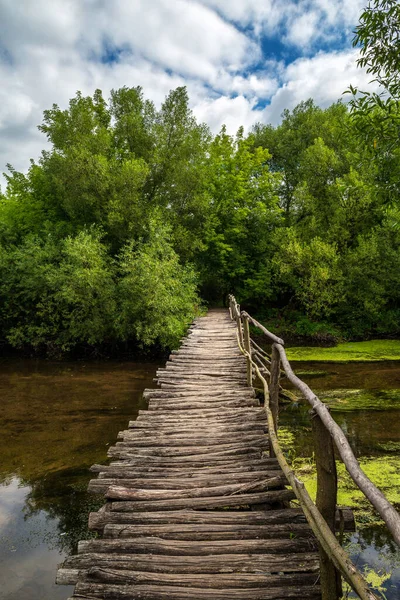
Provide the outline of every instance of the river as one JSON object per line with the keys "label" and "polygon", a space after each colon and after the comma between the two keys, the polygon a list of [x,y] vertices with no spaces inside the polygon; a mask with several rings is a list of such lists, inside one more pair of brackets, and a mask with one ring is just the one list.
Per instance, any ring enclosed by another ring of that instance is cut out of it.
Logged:
{"label": "river", "polygon": [[[1,361],[0,376],[1,411],[0,421],[0,599],[5,600],[64,600],[70,596],[73,588],[54,585],[57,566],[65,556],[75,551],[77,541],[87,536],[87,514],[103,503],[86,492],[90,464],[105,462],[108,446],[114,443],[118,434],[145,404],[140,396],[144,388],[153,386],[157,363],[111,362],[56,362],[14,359]],[[400,362],[344,365],[312,363],[296,363],[296,369],[313,388],[330,400],[334,416],[345,430],[359,457],[398,457],[400,444]],[[380,527],[369,526],[353,538],[353,557],[362,568],[366,563],[378,571],[390,570],[391,576],[384,583],[386,600],[399,600],[400,572],[395,548]],[[280,416],[281,425],[290,431],[296,427],[297,433],[294,442],[296,453],[306,458],[312,454],[307,422],[306,407],[294,402],[284,408]]]}

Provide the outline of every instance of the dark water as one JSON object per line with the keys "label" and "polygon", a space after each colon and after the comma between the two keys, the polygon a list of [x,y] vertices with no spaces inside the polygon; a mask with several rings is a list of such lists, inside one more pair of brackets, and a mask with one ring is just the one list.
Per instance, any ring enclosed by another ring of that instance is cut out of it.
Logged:
{"label": "dark water", "polygon": [[[330,405],[332,416],[344,431],[358,459],[380,457],[395,464],[396,472],[400,474],[400,362],[364,363],[352,363],[344,364],[309,362],[294,362],[293,366],[295,371],[311,388],[319,397]],[[349,536],[349,550],[353,561],[361,571],[372,569],[381,575],[387,573],[387,579],[381,583],[382,589],[377,588],[376,593],[378,597],[389,600],[400,600],[400,550],[384,527],[374,526],[361,527],[356,534]],[[295,456],[307,458],[312,457],[313,449],[309,415],[310,406],[304,401],[290,403],[282,407],[280,414],[280,424],[294,433]],[[283,380],[283,385],[288,388],[292,387]],[[349,599],[358,597],[350,594]],[[400,510],[400,504],[395,507]]]}
{"label": "dark water", "polygon": [[[43,361],[18,361],[0,362],[0,458],[0,599],[5,600],[64,600],[72,594],[72,588],[54,585],[57,565],[69,554],[75,551],[78,540],[87,537],[87,514],[104,502],[86,493],[90,464],[106,462],[107,446],[114,444],[117,434],[144,405],[141,394],[145,387],[152,387],[157,365],[150,363],[51,363]],[[368,394],[351,398],[352,402],[345,405],[345,410],[332,409],[335,417],[347,433],[359,456],[384,455],[387,444],[400,443],[400,363],[358,364],[345,365],[310,363],[295,363],[298,372],[311,371],[315,374],[301,375],[321,396],[334,390],[362,390]],[[385,582],[387,600],[399,600],[400,571],[396,569],[396,560],[400,562],[394,546],[383,530],[375,527],[363,530],[361,536],[353,536],[355,547],[353,557],[361,567],[366,564],[375,568],[392,572],[391,578]],[[296,429],[296,453],[308,457],[312,451],[308,427],[307,407],[292,402],[281,413],[281,423]],[[364,409],[353,407],[356,400]]]}
{"label": "dark water", "polygon": [[88,469],[93,463],[105,463],[108,446],[115,442],[118,431],[127,427],[128,422],[144,404],[141,395],[144,387],[152,387],[156,364],[124,363],[51,363],[43,361],[13,361],[0,363],[0,458],[0,598],[6,600],[42,600],[67,599],[74,588],[54,585],[57,566],[65,556],[75,551],[78,540],[87,537],[87,514],[103,503],[85,492],[90,476]]}
{"label": "dark water", "polygon": [[[304,382],[323,400],[331,406],[332,415],[345,433],[357,457],[384,455],[390,447],[400,450],[400,362],[374,363],[356,363],[343,364],[308,362],[293,362],[295,371]],[[281,424],[296,428],[296,456],[311,456],[313,450],[309,424],[309,404],[292,402],[283,407],[280,420]],[[289,389],[293,387],[283,379],[282,384]]]}

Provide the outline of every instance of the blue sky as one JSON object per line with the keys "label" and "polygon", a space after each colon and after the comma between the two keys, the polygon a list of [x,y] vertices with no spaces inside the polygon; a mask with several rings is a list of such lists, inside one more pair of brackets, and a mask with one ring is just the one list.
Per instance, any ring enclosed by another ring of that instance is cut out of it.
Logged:
{"label": "blue sky", "polygon": [[45,145],[44,136],[37,130],[43,111],[54,103],[64,108],[78,89],[88,95],[101,87],[106,98],[112,88],[142,85],[145,95],[159,105],[170,89],[183,85],[188,87],[192,108],[198,120],[206,122],[216,133],[224,122],[232,134],[242,125],[248,130],[256,121],[277,124],[284,108],[292,109],[302,100],[313,97],[316,103],[325,107],[338,99],[349,84],[366,88],[369,76],[356,67],[357,50],[352,48],[353,31],[366,0],[20,0],[0,0],[0,172],[8,161],[20,170],[27,170],[30,157],[36,159]]}

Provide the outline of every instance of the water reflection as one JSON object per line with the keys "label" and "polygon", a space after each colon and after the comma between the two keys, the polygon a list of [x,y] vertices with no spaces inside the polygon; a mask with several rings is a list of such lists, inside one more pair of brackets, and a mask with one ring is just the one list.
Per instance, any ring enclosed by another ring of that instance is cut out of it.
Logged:
{"label": "water reflection", "polygon": [[2,400],[2,409],[0,417],[0,455],[2,459],[0,472],[0,598],[7,600],[36,600],[65,599],[71,595],[72,588],[55,585],[56,568],[65,556],[75,551],[78,540],[88,537],[87,526],[88,513],[102,504],[102,500],[87,494],[86,490],[89,477],[88,467],[95,462],[105,462],[108,445],[114,443],[118,433],[144,404],[140,394],[145,387],[152,387],[156,364],[110,363],[89,364],[79,363],[66,363],[62,364],[27,360],[2,362],[0,372],[0,393]]}
{"label": "water reflection", "polygon": [[[0,368],[0,393],[2,410],[0,416],[0,599],[5,600],[64,600],[72,594],[72,588],[54,585],[57,566],[67,554],[75,551],[77,540],[87,537],[87,514],[103,502],[86,493],[90,464],[105,462],[108,445],[114,443],[118,433],[144,404],[140,395],[144,388],[152,386],[157,365],[125,363],[52,363],[40,361],[2,361]],[[392,406],[388,411],[386,400],[381,410],[333,410],[335,417],[346,433],[359,456],[384,453],[389,443],[400,443],[400,434],[398,426],[400,411]],[[297,364],[295,369],[324,370],[326,375],[304,377],[318,393],[334,389],[366,389],[377,395],[381,389],[400,389],[400,364],[359,365]],[[382,569],[396,560],[396,554],[383,530],[372,528],[363,530],[362,535],[353,538],[354,548],[353,557],[360,564],[378,565]],[[312,451],[308,426],[307,407],[301,403],[286,406],[280,417],[282,425],[296,427],[296,452],[310,457]],[[400,576],[396,570],[388,584],[387,600],[400,600],[396,587],[400,582]]]}

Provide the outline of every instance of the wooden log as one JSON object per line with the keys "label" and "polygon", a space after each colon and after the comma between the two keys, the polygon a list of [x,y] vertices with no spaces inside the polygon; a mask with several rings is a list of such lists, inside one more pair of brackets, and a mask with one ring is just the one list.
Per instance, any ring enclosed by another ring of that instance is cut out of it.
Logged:
{"label": "wooden log", "polygon": [[240,442],[232,443],[232,436],[214,436],[210,435],[209,440],[205,437],[193,438],[188,437],[176,438],[171,438],[171,441],[167,440],[160,435],[159,438],[150,438],[147,440],[126,435],[123,441],[117,442],[115,448],[140,448],[141,455],[174,456],[182,456],[190,454],[202,454],[216,450],[220,451],[240,448],[245,449],[259,448],[268,449],[268,438],[266,435],[256,436],[244,436],[240,438]]}
{"label": "wooden log", "polygon": [[186,355],[178,354],[171,354],[168,360],[174,363],[184,362],[190,365],[193,361],[202,365],[206,364],[215,364],[215,363],[223,365],[231,364],[235,365],[239,364],[241,365],[245,364],[242,354],[236,355],[228,355],[227,357],[223,357],[219,356],[217,361],[211,357],[199,358],[195,356],[194,357],[187,354]]}
{"label": "wooden log", "polygon": [[234,494],[245,494],[248,492],[262,492],[282,487],[286,481],[284,477],[279,476],[271,478],[244,483],[215,486],[187,488],[185,489],[134,489],[118,485],[113,485],[108,488],[105,497],[109,499],[119,499],[143,501],[189,498],[197,498],[219,496],[230,496]]}
{"label": "wooden log", "polygon": [[132,564],[139,572],[183,574],[232,574],[265,572],[269,573],[314,572],[318,571],[318,552],[302,551],[298,553],[278,554],[263,553],[250,555],[241,554],[203,555],[200,561],[197,556],[180,556],[178,561],[175,556],[161,555],[125,554],[83,553],[67,558],[64,563],[65,569],[87,570],[91,567],[125,569],[132,569]]}
{"label": "wooden log", "polygon": [[219,452],[215,451],[211,451],[200,454],[195,453],[172,455],[167,452],[162,454],[156,453],[148,454],[150,453],[142,454],[140,449],[124,447],[126,448],[110,448],[107,454],[111,457],[122,459],[135,460],[137,465],[141,464],[168,465],[187,464],[200,466],[214,462],[216,463],[227,462],[241,463],[243,458],[250,460],[261,459],[263,448],[242,448],[225,450]]}
{"label": "wooden log", "polygon": [[[139,415],[138,419],[129,423],[130,427],[149,427],[170,429],[175,428],[175,430],[196,428],[203,429],[207,427],[207,423],[211,427],[219,427],[226,428],[239,426],[240,427],[244,426],[267,427],[267,419],[251,408],[244,413],[237,414],[224,410],[211,413],[204,415],[203,411],[194,412],[190,411],[181,411],[178,413],[172,413],[148,412],[146,416]],[[213,409],[203,409],[209,411]]]}
{"label": "wooden log", "polygon": [[[250,484],[255,481],[249,478],[237,477],[224,478],[221,474],[218,479],[208,480],[205,478],[189,480],[181,478],[172,480],[167,477],[164,479],[153,479],[155,478],[143,479],[105,478],[106,477],[90,480],[88,487],[88,491],[92,493],[105,493],[111,486],[116,487],[122,487],[128,490],[132,489],[139,490],[176,490],[174,491],[195,489],[199,487],[206,488],[216,487],[219,482],[221,486],[228,485],[234,481],[239,485]],[[280,480],[284,481],[283,476]],[[277,486],[271,486],[272,489]]]}
{"label": "wooden log", "polygon": [[244,389],[246,384],[234,383],[230,382],[227,378],[226,380],[219,379],[215,381],[197,380],[191,380],[190,383],[178,378],[172,378],[163,376],[155,379],[160,385],[161,389],[170,390],[200,390],[207,390],[211,387],[217,390],[234,392],[240,389]]}
{"label": "wooden log", "polygon": [[172,600],[213,600],[285,600],[292,598],[307,600],[320,599],[320,589],[318,585],[304,586],[285,586],[281,588],[275,588],[271,587],[263,588],[235,589],[228,588],[223,590],[179,587],[175,586],[117,585],[91,583],[87,582],[83,583],[79,582],[76,587],[74,598],[81,600],[92,600],[97,597],[106,600]]}
{"label": "wooden log", "polygon": [[123,434],[127,431],[134,432],[141,435],[146,436],[149,431],[158,432],[165,436],[174,436],[178,430],[182,436],[196,432],[199,434],[206,433],[211,429],[214,433],[219,433],[231,432],[232,437],[236,435],[240,432],[244,433],[253,432],[256,434],[267,433],[267,426],[262,423],[253,422],[245,423],[235,422],[227,424],[219,424],[221,423],[207,425],[197,421],[194,425],[187,424],[183,424],[179,426],[172,426],[167,423],[160,423],[156,426],[150,422],[136,421],[129,421],[129,429],[121,432],[117,435]]}
{"label": "wooden log", "polygon": [[[226,510],[206,511],[184,510],[148,513],[144,512],[122,513],[105,510],[89,513],[89,529],[100,531],[108,524],[146,524],[155,525],[192,524],[207,525],[224,524],[258,526],[273,524],[289,524],[306,523],[305,517],[301,509],[286,509],[255,511],[230,511]],[[354,517],[345,520],[344,531],[355,531]],[[339,530],[339,516],[337,516],[336,525],[336,530]]]}
{"label": "wooden log", "polygon": [[184,510],[149,512],[113,512],[109,510],[103,510],[89,513],[89,529],[102,530],[106,524],[155,525],[167,525],[171,526],[175,524],[182,525],[226,525],[251,526],[260,526],[273,524],[293,524],[306,522],[303,512],[299,509],[286,509],[255,511],[230,511],[226,510],[206,511]]}
{"label": "wooden log", "polygon": [[[279,403],[279,392],[280,384],[279,386],[280,368],[280,356],[275,344],[273,344],[272,347],[271,361],[270,376],[269,390],[270,396],[270,407],[271,409],[275,432],[277,432],[278,423]],[[274,453],[273,448],[271,453]]]}
{"label": "wooden log", "polygon": [[166,457],[170,459],[177,458],[184,460],[191,460],[195,457],[208,455],[210,461],[213,457],[218,458],[228,456],[234,456],[246,454],[254,454],[268,449],[268,441],[265,435],[265,439],[253,442],[251,446],[245,444],[220,444],[212,445],[212,441],[209,446],[153,446],[149,448],[138,447],[134,441],[119,442],[114,446],[109,448],[108,456],[113,456],[118,455],[121,451],[125,453],[134,453],[141,457],[164,458]]}
{"label": "wooden log", "polygon": [[282,575],[233,573],[213,575],[213,576],[198,574],[155,574],[130,570],[112,569],[104,569],[93,567],[88,570],[87,579],[98,582],[133,585],[153,585],[157,586],[168,585],[183,587],[192,587],[204,589],[227,589],[231,588],[238,589],[270,587],[297,586],[313,585],[317,583],[317,575],[313,573],[293,573]]}
{"label": "wooden log", "polygon": [[[145,487],[149,489],[181,489],[210,486],[220,484],[253,482],[276,477],[278,472],[275,470],[265,471],[241,472],[209,474],[209,473],[194,474],[191,476],[181,477],[167,476],[147,479],[139,476],[135,471],[132,472],[123,468],[99,473],[98,479],[94,479],[90,483],[106,485],[111,485],[115,484],[130,487]],[[284,477],[280,473],[279,477]],[[286,478],[284,480],[286,484]]]}
{"label": "wooden log", "polygon": [[225,397],[217,398],[202,398],[198,400],[194,399],[183,399],[179,398],[175,399],[167,399],[163,398],[159,399],[155,398],[149,400],[148,408],[153,407],[159,409],[171,410],[172,407],[178,407],[184,410],[190,410],[194,407],[207,408],[211,407],[218,408],[219,406],[242,407],[257,407],[261,405],[258,400],[254,398],[236,396],[233,394]]}
{"label": "wooden log", "polygon": [[278,575],[253,573],[236,573],[212,575],[208,574],[203,575],[199,574],[159,573],[154,574],[150,572],[133,571],[131,565],[126,565],[126,569],[115,568],[102,566],[98,567],[90,567],[86,570],[60,568],[58,572],[56,582],[57,584],[72,585],[76,584],[78,580],[141,585],[175,585],[181,587],[190,587],[194,586],[204,588],[221,589],[232,588],[237,589],[269,586],[274,587],[285,585],[314,585],[318,576],[314,573],[287,573]]}
{"label": "wooden log", "polygon": [[[118,436],[123,442],[130,443],[130,446],[147,448],[154,447],[167,447],[169,448],[193,445],[206,447],[209,446],[232,445],[232,434],[219,432],[210,431],[208,438],[205,431],[201,437],[197,437],[194,430],[192,436],[188,435],[184,436],[164,435],[157,430],[153,432],[160,435],[153,437],[154,436],[136,435],[135,431],[130,431]],[[246,443],[250,445],[259,444],[265,445],[265,443],[268,439],[265,434],[257,435],[253,435],[242,432],[240,439],[242,443]]]}
{"label": "wooden log", "polygon": [[290,490],[275,490],[259,493],[251,493],[240,495],[239,494],[225,497],[191,498],[145,501],[133,501],[111,502],[110,507],[110,511],[129,512],[134,510],[139,511],[160,510],[195,509],[205,509],[216,508],[239,507],[268,504],[275,505],[280,502],[289,501],[295,498],[294,493]]}
{"label": "wooden log", "polygon": [[[204,407],[204,403],[196,402],[181,404],[168,404],[168,405],[152,402],[148,406],[148,411],[192,411],[206,409]],[[216,403],[215,406],[218,406],[218,411],[220,408],[230,410],[238,408],[251,407],[255,407],[259,405],[258,400],[249,399],[247,400],[227,400]]]}
{"label": "wooden log", "polygon": [[259,454],[255,455],[229,456],[224,456],[217,460],[215,460],[215,464],[211,467],[209,457],[201,457],[197,456],[195,460],[185,460],[184,464],[179,460],[160,458],[152,459],[152,457],[141,457],[137,455],[128,454],[118,460],[110,462],[111,467],[122,466],[145,469],[161,468],[166,474],[177,470],[188,471],[192,472],[196,469],[215,469],[219,472],[227,471],[234,472],[241,468],[250,468],[254,471],[269,465],[269,458],[260,458]]}
{"label": "wooden log", "polygon": [[155,381],[166,381],[167,383],[170,381],[177,381],[181,383],[187,381],[191,384],[198,383],[203,383],[212,385],[215,384],[233,387],[243,387],[246,385],[241,375],[221,374],[212,375],[197,373],[193,370],[188,371],[177,369],[167,369],[163,371],[157,371]]}
{"label": "wooden log", "polygon": [[[333,441],[318,415],[312,411],[311,417],[317,473],[317,484],[316,505],[318,509],[333,533],[335,532],[335,519],[337,499],[337,478],[336,465]],[[339,600],[342,596],[341,575],[337,570],[322,546],[320,544],[319,548],[320,560],[321,586],[322,600]]]}
{"label": "wooden log", "polygon": [[155,537],[169,540],[198,541],[236,540],[253,539],[276,539],[309,538],[314,536],[308,524],[286,524],[268,525],[263,527],[259,525],[253,526],[248,525],[242,526],[236,524],[230,525],[175,525],[145,525],[113,524],[107,523],[104,529],[104,538],[114,538]]}
{"label": "wooden log", "polygon": [[227,370],[227,368],[217,368],[214,366],[211,368],[196,366],[178,366],[174,364],[167,364],[166,368],[161,368],[156,371],[156,375],[177,375],[181,378],[186,378],[192,380],[193,377],[202,377],[223,379],[227,378],[231,381],[237,380],[242,381],[246,370],[242,368],[235,367],[234,370]]}
{"label": "wooden log", "polygon": [[162,423],[167,421],[182,421],[185,419],[207,419],[208,424],[218,421],[230,422],[234,421],[241,422],[251,420],[257,420],[266,423],[266,417],[262,407],[237,407],[234,412],[228,407],[209,408],[203,407],[195,410],[191,409],[182,410],[178,413],[161,415],[153,414],[148,411],[139,410],[138,417],[142,421],[151,421],[155,423],[159,421]]}
{"label": "wooden log", "polygon": [[[211,388],[211,389],[199,391],[195,391],[185,390],[181,392],[174,390],[170,391],[158,389],[146,389],[143,393],[143,397],[147,399],[153,397],[163,398],[174,397],[180,397],[189,398],[194,396],[203,397],[218,397],[227,395],[226,390],[216,390]],[[244,388],[236,393],[240,393],[241,397],[250,397],[254,398],[255,396],[254,390]]]}
{"label": "wooden log", "polygon": [[118,463],[114,462],[109,465],[94,465],[90,468],[90,472],[101,473],[106,476],[110,474],[118,472],[126,474],[126,477],[151,477],[194,478],[208,476],[230,474],[233,476],[249,472],[260,472],[261,469],[264,472],[281,470],[277,462],[269,458],[264,458],[259,461],[243,464],[234,463],[225,466],[220,464],[212,467],[207,466],[194,468],[190,465],[180,467],[178,466],[171,467],[151,465],[139,467],[130,461],[125,461]]}
{"label": "wooden log", "polygon": [[283,539],[239,540],[233,545],[231,540],[220,540],[201,543],[196,541],[166,540],[159,538],[145,537],[147,538],[121,539],[95,539],[78,542],[78,553],[98,552],[110,554],[114,553],[123,554],[137,553],[142,554],[172,555],[176,557],[181,556],[198,556],[224,554],[230,553],[235,554],[244,554],[249,553],[253,554],[274,553],[284,554],[289,553],[308,552],[316,546],[311,539],[304,538],[287,540]]}

